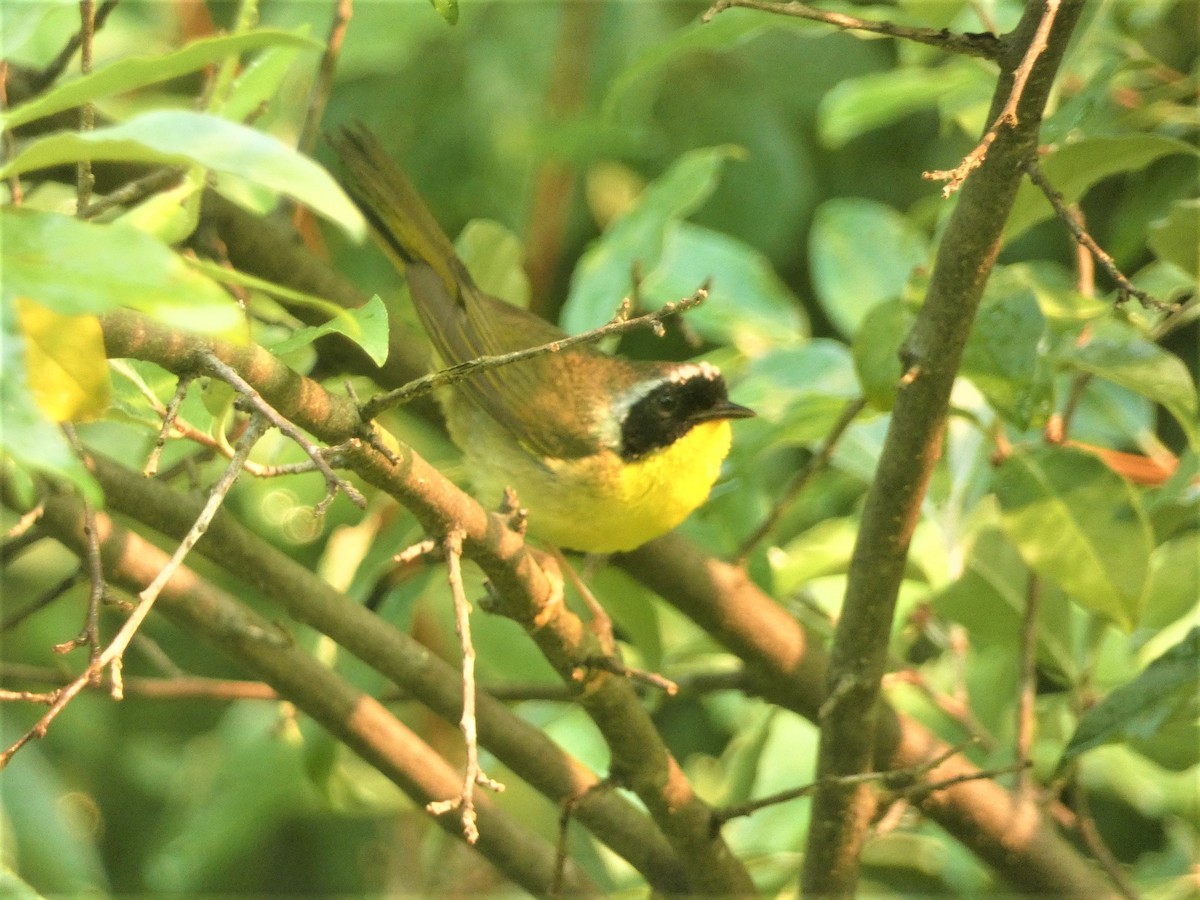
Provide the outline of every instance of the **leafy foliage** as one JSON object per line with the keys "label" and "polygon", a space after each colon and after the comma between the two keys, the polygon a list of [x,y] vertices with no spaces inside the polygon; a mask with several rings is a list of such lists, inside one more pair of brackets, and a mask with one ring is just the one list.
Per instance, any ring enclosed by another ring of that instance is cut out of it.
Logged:
{"label": "leafy foliage", "polygon": [[[433,4],[361,3],[350,23],[324,126],[364,119],[394,147],[481,283],[578,331],[608,321],[626,294],[655,307],[713,282],[708,302],[663,340],[625,339],[622,353],[713,359],[758,418],[740,423],[722,482],[682,531],[719,557],[747,550],[751,577],[820,636],[838,614],[862,508],[904,368],[905,344],[951,205],[919,173],[956,163],[982,130],[996,72],[991,64],[743,9],[700,23],[696,4]],[[1182,36],[1192,2],[1101,3],[1075,39],[1044,132],[1043,171],[1133,282],[1167,302],[1191,300],[1170,318],[1126,303],[1103,270],[1091,278],[1039,190],[1022,186],[953,393],[951,419],[909,555],[892,642],[897,668],[914,669],[928,693],[893,684],[889,701],[949,741],[981,737],[968,754],[981,767],[1011,762],[1017,713],[1019,632],[1030,595],[1040,596],[1034,652],[1039,675],[1034,778],[1068,778],[1091,796],[1096,823],[1137,887],[1169,895],[1187,880],[1196,833],[1198,568],[1196,326],[1195,46]],[[120,5],[97,37],[95,72],[63,80],[3,111],[5,127],[49,127],[49,116],[91,99],[108,122],[91,131],[25,132],[0,174],[23,181],[27,196],[2,208],[2,465],[7,526],[52,483],[102,507],[104,495],[56,423],[71,421],[85,447],[141,468],[177,380],[152,364],[134,360],[109,378],[101,322],[125,308],[183,331],[260,345],[344,395],[346,374],[321,367],[330,334],[347,337],[381,367],[411,318],[394,273],[357,242],[363,223],[321,160],[292,148],[305,117],[327,5],[261,2],[261,25],[178,41],[172,5]],[[36,892],[430,892],[496,888],[479,866],[456,882],[444,860],[462,851],[381,773],[287,706],[258,700],[153,702],[131,692],[124,704],[84,696],[2,774],[7,881]],[[422,536],[414,518],[378,493],[364,515],[340,497],[321,521],[309,512],[322,497],[320,478],[294,474],[241,481],[227,507],[254,532],[457,666],[453,614],[439,576],[393,577],[392,555]],[[646,698],[657,728],[699,792],[713,804],[734,804],[806,782],[818,731],[798,715],[732,689]],[[261,212],[287,197],[328,220],[306,250],[378,297],[352,312],[324,305],[318,288],[222,259],[200,226],[205,189]],[[617,568],[604,568],[591,585],[614,619],[626,663],[681,678],[729,671],[739,661],[712,636]],[[48,608],[22,616],[78,563],[45,540],[5,564],[5,688],[17,685],[16,662],[61,672],[53,647],[78,631],[88,590],[75,582]],[[864,887],[888,893],[1001,891],[989,870],[945,833],[910,819],[868,845]],[[183,166],[188,176],[176,187],[90,221],[75,219],[54,170],[83,161]],[[809,817],[799,800],[730,823],[725,836],[766,893],[791,888]],[[536,694],[559,681],[514,622],[476,612],[472,623],[481,682]],[[166,668],[227,679],[243,673],[153,616],[126,672],[155,677]],[[959,32],[1012,27],[1022,4],[955,1],[846,9]],[[32,4],[4,24],[9,63],[46,66],[75,27],[53,4]],[[576,705],[524,698],[513,709],[600,774],[609,751]],[[869,401],[762,543],[741,547],[856,398]],[[238,417],[225,386],[206,383],[183,399],[182,420],[225,447]],[[604,891],[644,889],[639,873],[580,830],[570,835],[570,855]],[[551,843],[559,810],[492,759],[488,770],[511,788],[495,802]],[[441,468],[469,483],[444,435],[417,412],[402,410],[381,422]],[[289,623],[296,643],[367,693],[385,692],[385,678],[309,628]],[[225,461],[173,438],[159,466],[181,493],[215,480]],[[459,758],[452,724],[415,703],[397,704],[397,715],[445,758]],[[537,241],[541,191],[564,171],[555,248]],[[202,570],[274,619],[251,572]],[[302,461],[296,445],[271,435],[253,453],[263,467]],[[3,737],[11,744],[41,711],[8,704]],[[585,61],[573,100],[557,96],[567,56]],[[541,285],[521,271],[521,244],[551,272]],[[229,74],[223,90],[205,96],[196,75],[207,67]],[[355,377],[361,397],[379,388]]]}

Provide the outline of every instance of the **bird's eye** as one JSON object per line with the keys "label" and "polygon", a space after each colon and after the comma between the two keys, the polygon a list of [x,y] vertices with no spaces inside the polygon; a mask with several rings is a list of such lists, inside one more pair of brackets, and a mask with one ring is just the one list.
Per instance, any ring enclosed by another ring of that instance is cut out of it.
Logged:
{"label": "bird's eye", "polygon": [[656,398],[657,404],[661,411],[669,413],[674,411],[678,405],[678,399],[674,392],[670,391],[665,391],[658,394]]}

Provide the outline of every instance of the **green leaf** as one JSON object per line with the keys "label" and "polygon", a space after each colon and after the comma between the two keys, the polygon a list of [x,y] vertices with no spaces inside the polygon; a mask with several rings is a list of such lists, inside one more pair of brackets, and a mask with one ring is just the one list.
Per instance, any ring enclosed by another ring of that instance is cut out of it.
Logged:
{"label": "green leaf", "polygon": [[[1153,738],[1166,723],[1178,718],[1194,720],[1200,710],[1197,706],[1197,690],[1200,685],[1200,626],[1191,630],[1183,640],[1152,662],[1133,680],[1113,690],[1105,699],[1085,713],[1060,760],[1059,770],[1072,759],[1093,748],[1112,742]],[[1197,745],[1193,744],[1190,765],[1200,760]]]}
{"label": "green leaf", "polygon": [[1046,331],[1046,324],[1036,294],[1027,287],[1018,287],[1014,290],[989,291],[977,315],[964,352],[961,373],[976,385],[995,409],[1010,422],[1023,430],[1044,422],[1051,410],[1052,386],[1050,371],[1044,360],[1043,343]]}
{"label": "green leaf", "polygon": [[883,411],[890,411],[894,404],[902,371],[899,351],[916,318],[916,314],[909,304],[899,298],[878,303],[868,311],[855,332],[852,344],[852,353],[856,370],[865,396],[877,408]]}
{"label": "green leaf", "polygon": [[[1016,548],[997,527],[985,527],[976,537],[961,576],[941,591],[933,600],[934,610],[966,627],[974,642],[1004,647],[1009,653],[1017,644],[1020,628],[1027,606],[1027,588],[1031,574]],[[1073,630],[1070,605],[1061,591],[1049,584],[1043,586],[1039,606],[1036,651],[1037,662],[1067,683],[1073,681],[1077,671],[1073,646]]]}
{"label": "green leaf", "polygon": [[94,506],[102,506],[104,499],[102,489],[71,448],[61,430],[44,414],[35,400],[28,382],[24,336],[19,329],[13,300],[5,295],[0,301],[0,362],[4,375],[0,384],[0,452],[12,459],[21,468],[30,472],[39,472],[72,485]]}
{"label": "green leaf", "polygon": [[1196,609],[1196,598],[1200,596],[1200,532],[1192,530],[1162,544],[1152,552],[1150,573],[1146,590],[1146,611],[1142,627],[1160,630]]}
{"label": "green leaf", "polygon": [[216,172],[233,176],[294,198],[334,222],[356,238],[365,233],[365,225],[358,210],[325,169],[276,138],[249,127],[209,115],[181,110],[158,110],[142,114],[123,123],[86,132],[58,132],[32,143],[0,170],[0,178],[6,178],[23,172],[86,160],[111,160],[166,164],[198,164]]}
{"label": "green leaf", "polygon": [[488,220],[470,220],[455,242],[456,250],[477,284],[482,290],[522,308],[528,308],[531,290],[528,278],[523,267],[524,249],[520,240],[510,231],[499,223]]}
{"label": "green leaf", "polygon": [[[696,54],[711,52],[725,53],[735,50],[769,30],[785,28],[794,32],[820,38],[823,29],[813,23],[789,17],[764,15],[756,11],[729,9],[707,22],[695,22],[671,33],[666,39],[656,41],[613,79],[602,106],[605,116],[614,116],[619,109],[628,119],[640,119],[646,114],[645,108],[661,88],[661,81],[650,77],[677,61]],[[630,102],[633,98],[641,101],[641,108],[632,108]]]}
{"label": "green leaf", "polygon": [[1090,454],[1057,445],[1015,450],[1000,467],[995,479],[995,490],[1002,509],[1001,524],[1030,567],[1059,586],[1078,603],[1130,631],[1140,618],[1153,532],[1134,488]]}
{"label": "green leaf", "polygon": [[459,10],[457,0],[429,0],[439,15],[450,25],[455,25],[458,20]]}
{"label": "green leaf", "polygon": [[884,204],[860,198],[828,200],[817,209],[810,234],[809,251],[813,282],[819,302],[833,323],[845,336],[853,335],[871,307],[880,302],[901,297],[915,270],[928,262],[928,240],[908,219]]}
{"label": "green leaf", "polygon": [[836,149],[869,131],[903,119],[922,109],[935,107],[951,94],[972,93],[986,73],[982,68],[970,61],[956,60],[936,68],[904,68],[841,80],[823,96],[818,109],[818,132],[821,142],[829,148]]}
{"label": "green leaf", "polygon": [[16,297],[15,309],[23,336],[28,379],[37,406],[52,422],[88,420],[102,415],[108,407],[111,397],[111,386],[101,327],[98,317],[62,315],[23,297]]}
{"label": "green leaf", "polygon": [[237,122],[247,121],[256,111],[276,97],[291,67],[301,52],[301,46],[281,45],[269,47],[244,66],[238,75],[227,97],[218,111],[222,118]]}
{"label": "green leaf", "polygon": [[1200,199],[1179,200],[1173,204],[1167,217],[1151,226],[1147,241],[1150,247],[1159,259],[1176,265],[1195,279],[1200,277]]}
{"label": "green leaf", "polygon": [[172,250],[144,232],[119,224],[106,225],[83,222],[66,215],[5,207],[0,210],[0,231],[4,235],[0,256],[4,277],[0,288],[7,303],[20,296],[65,315],[101,314],[125,307],[136,309],[168,325],[204,334],[228,335],[240,327],[243,316],[235,303],[216,284],[194,271]]}
{"label": "green leaf", "polygon": [[708,341],[744,347],[751,355],[765,346],[794,343],[808,332],[798,301],[778,277],[765,257],[744,243],[724,234],[685,222],[679,222],[667,228],[661,260],[642,283],[642,295],[673,300],[692,295],[706,281],[710,283],[709,296],[701,306],[687,314],[687,324]]}
{"label": "green leaf", "polygon": [[737,148],[728,145],[694,150],[683,155],[662,175],[646,188],[634,206],[616,221],[582,256],[573,275],[570,293],[562,311],[561,326],[570,333],[581,332],[601,325],[610,320],[624,298],[630,294],[632,273],[636,262],[647,272],[659,264],[668,227],[698,209],[716,188],[720,172],[726,161],[741,154]]}
{"label": "green leaf", "polygon": [[1186,365],[1180,358],[1128,329],[1114,327],[1101,330],[1083,346],[1070,348],[1062,358],[1073,367],[1116,383],[1160,404],[1178,421],[1193,449],[1200,445],[1200,432],[1197,427],[1197,391]]}
{"label": "green leaf", "polygon": [[173,52],[156,56],[125,57],[83,76],[59,85],[36,98],[11,109],[0,118],[3,128],[10,129],[108,95],[125,92],[178,77],[201,69],[235,54],[265,46],[278,45],[320,50],[321,44],[303,35],[270,29],[262,29],[244,33],[198,39]]}
{"label": "green leaf", "polygon": [[[1040,161],[1040,167],[1049,182],[1068,204],[1078,201],[1096,183],[1115,174],[1140,170],[1161,157],[1181,153],[1199,155],[1200,151],[1184,141],[1150,133],[1127,135],[1091,137],[1063,146]],[[1010,241],[1030,226],[1056,215],[1039,187],[1026,180],[1021,184],[1005,229],[1005,240]]]}
{"label": "green leaf", "polygon": [[346,310],[340,310],[338,315],[319,326],[310,326],[299,328],[288,338],[270,346],[269,350],[278,355],[286,354],[309,344],[322,336],[332,333],[342,334],[354,342],[364,350],[376,365],[382,366],[386,361],[388,354],[388,319],[385,305],[379,296],[375,295],[362,307]]}

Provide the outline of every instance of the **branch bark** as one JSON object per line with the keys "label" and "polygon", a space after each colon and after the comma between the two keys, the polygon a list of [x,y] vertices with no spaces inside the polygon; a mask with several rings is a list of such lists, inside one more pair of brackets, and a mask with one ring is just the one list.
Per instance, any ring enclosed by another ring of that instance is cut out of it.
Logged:
{"label": "branch bark", "polygon": [[[949,397],[974,316],[1001,245],[1004,226],[1023,173],[1023,163],[1035,153],[1041,117],[1054,77],[1082,8],[1082,0],[1061,4],[1029,3],[1015,31],[1006,38],[999,79],[988,121],[996,121],[1004,110],[1016,110],[999,128],[984,160],[967,181],[940,245],[926,298],[903,350],[908,373],[899,391],[877,473],[865,501],[861,527],[851,561],[844,608],[832,646],[827,701],[821,712],[821,734],[817,772],[821,785],[814,797],[812,818],[802,876],[803,890],[810,895],[853,897],[858,875],[858,858],[874,808],[874,793],[870,785],[844,785],[823,778],[867,772],[873,761],[880,688],[895,605],[910,540],[931,471],[939,454]],[[1047,29],[1045,49],[1031,66],[1023,65],[1029,49]]]}
{"label": "branch bark", "polygon": [[[814,721],[824,700],[828,654],[785,609],[755,585],[744,570],[709,557],[677,535],[668,535],[616,559],[617,564],[680,610],[745,663],[744,689]],[[1034,807],[1019,805],[1011,793],[992,781],[967,781],[921,799],[918,807],[972,851],[1010,885],[1024,892],[1057,897],[1100,897],[1112,894],[1112,886],[1061,836],[1046,813]],[[876,768],[901,769],[919,767],[943,755],[950,746],[923,725],[880,702],[872,752]],[[928,773],[930,781],[941,781],[979,771],[966,758],[954,755]]]}
{"label": "branch bark", "polygon": [[[165,585],[157,603],[158,609],[247,667],[422,804],[458,791],[460,776],[450,765],[379,703],[341,679],[304,650],[278,635],[279,626],[263,619],[186,567],[180,567]],[[546,894],[556,874],[555,848],[483,798],[476,805],[481,831],[477,849],[512,880],[535,894]],[[167,555],[145,539],[117,525],[107,514],[97,513],[96,520],[100,548],[108,578],[136,593],[152,582],[167,561]],[[60,494],[49,500],[40,526],[79,555],[85,552],[84,515],[80,500]],[[599,893],[577,869],[569,868],[566,878],[571,890],[594,895]],[[454,817],[440,817],[438,823],[453,834],[460,834]]]}

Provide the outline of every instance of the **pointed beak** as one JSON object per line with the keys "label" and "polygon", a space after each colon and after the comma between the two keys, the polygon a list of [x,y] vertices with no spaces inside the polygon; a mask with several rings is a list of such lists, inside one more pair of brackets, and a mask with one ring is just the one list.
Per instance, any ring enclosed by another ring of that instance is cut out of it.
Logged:
{"label": "pointed beak", "polygon": [[748,418],[757,415],[753,410],[728,400],[724,400],[707,410],[697,412],[691,419],[696,422],[719,420]]}

